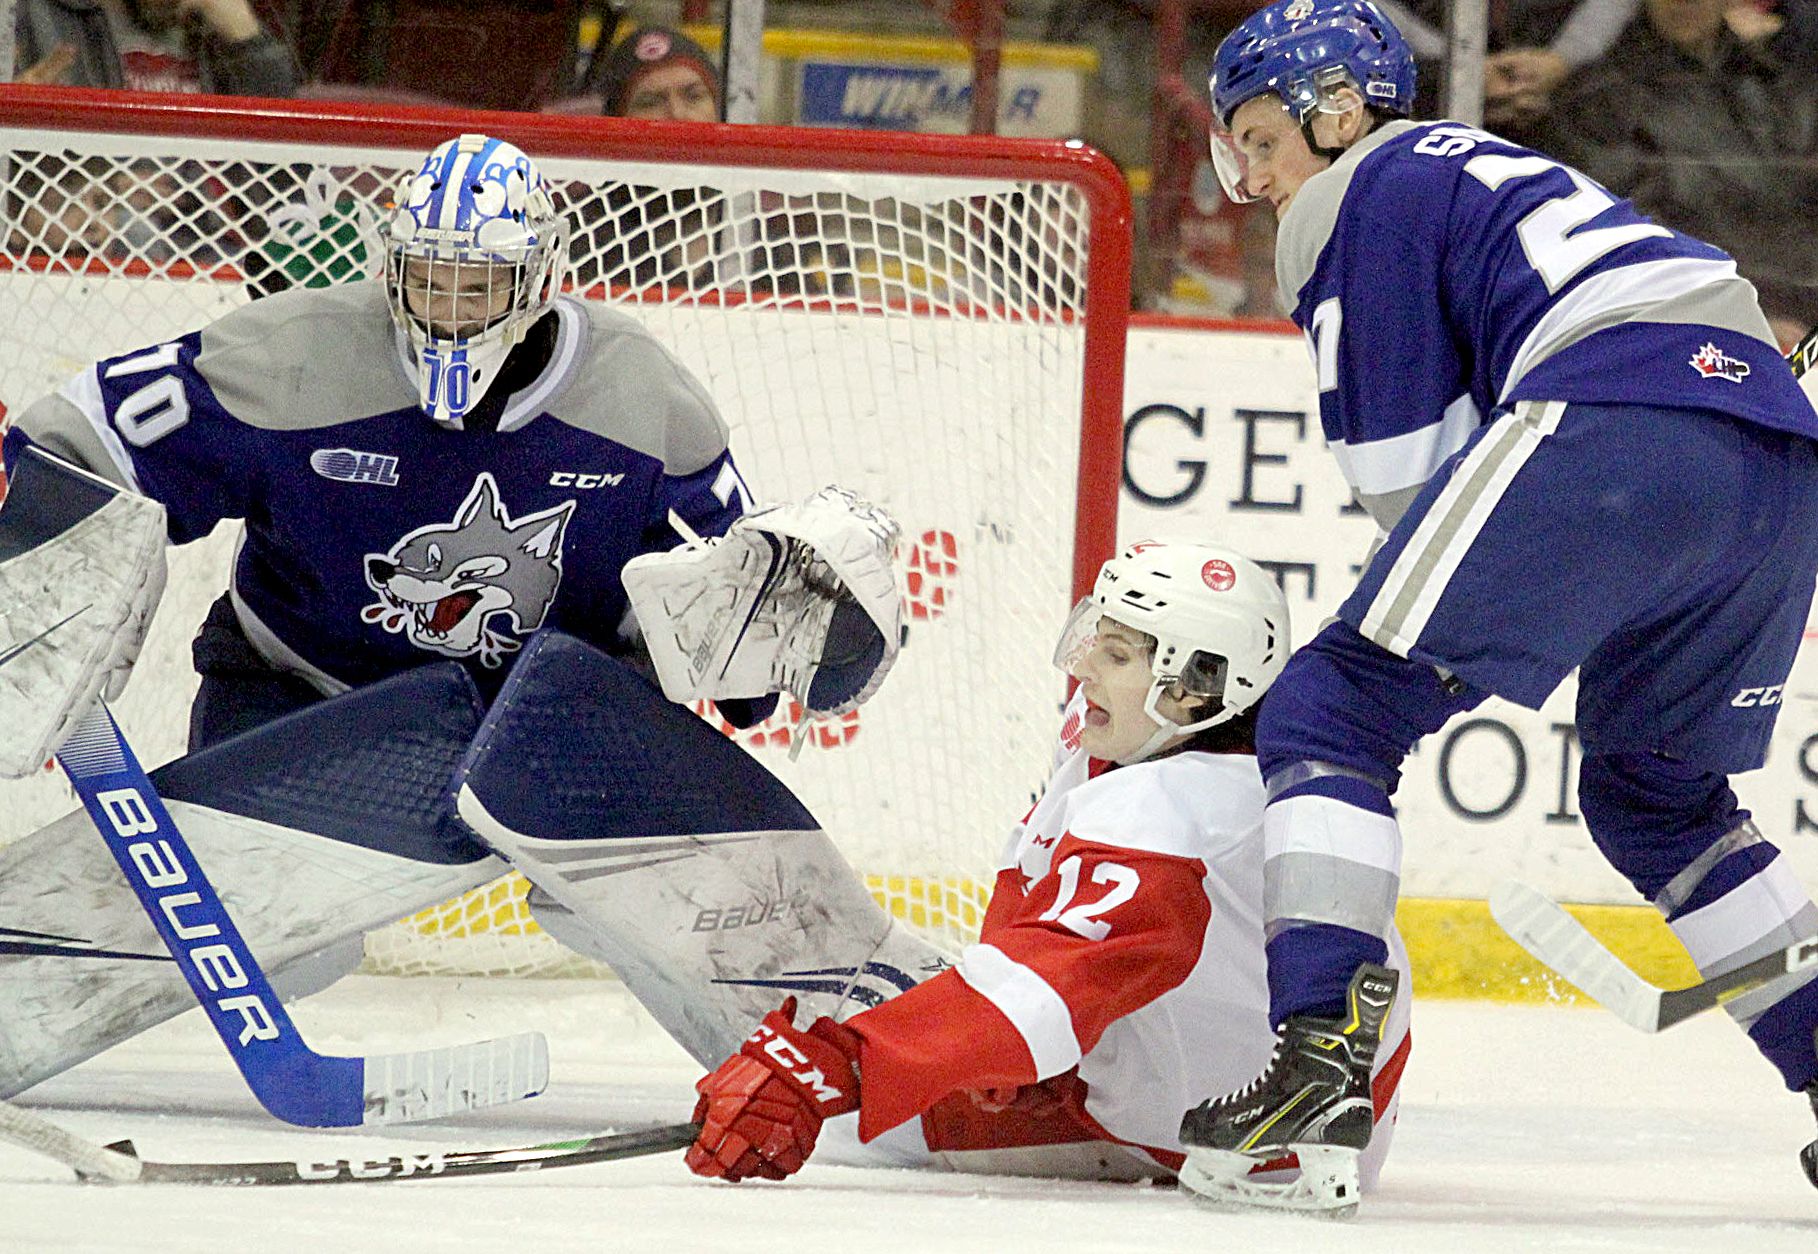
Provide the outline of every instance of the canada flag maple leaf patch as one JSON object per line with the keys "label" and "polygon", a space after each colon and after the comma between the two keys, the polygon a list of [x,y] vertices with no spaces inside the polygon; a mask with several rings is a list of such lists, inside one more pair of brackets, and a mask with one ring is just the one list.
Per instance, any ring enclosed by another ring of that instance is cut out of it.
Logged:
{"label": "canada flag maple leaf patch", "polygon": [[1688,363],[1704,378],[1720,378],[1737,383],[1743,382],[1752,369],[1747,362],[1728,356],[1713,343],[1706,342]]}

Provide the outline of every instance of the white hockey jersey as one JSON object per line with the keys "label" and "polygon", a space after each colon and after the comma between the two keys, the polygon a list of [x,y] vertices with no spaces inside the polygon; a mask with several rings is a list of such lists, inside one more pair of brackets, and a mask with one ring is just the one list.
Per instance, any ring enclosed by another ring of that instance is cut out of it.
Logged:
{"label": "white hockey jersey", "polygon": [[[1254,756],[1191,751],[1117,768],[1078,748],[1078,698],[1065,720],[1059,766],[1043,795],[1011,833],[978,942],[965,950],[957,967],[845,1023],[862,1037],[859,1136],[866,1141],[920,1113],[929,1150],[977,1150],[1109,1139],[1143,1151],[1162,1166],[1177,1170],[1183,1155],[1177,1128],[1186,1109],[1239,1087],[1259,1074],[1273,1049],[1261,913],[1263,786]],[[1377,1062],[1376,1104],[1379,1122],[1390,1107],[1408,1049],[1410,985],[1400,937],[1390,936],[1390,962],[1403,971],[1403,984]]]}

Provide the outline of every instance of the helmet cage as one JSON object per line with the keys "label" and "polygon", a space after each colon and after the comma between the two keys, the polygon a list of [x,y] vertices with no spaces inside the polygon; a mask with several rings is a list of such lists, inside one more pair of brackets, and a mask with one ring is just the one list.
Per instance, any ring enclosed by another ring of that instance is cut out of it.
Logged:
{"label": "helmet cage", "polygon": [[[382,228],[387,307],[409,347],[423,408],[435,419],[454,426],[486,394],[509,353],[562,290],[567,264],[567,229],[532,161],[513,146],[479,136],[464,136],[440,147],[397,187],[395,207]],[[450,149],[455,156],[474,155],[473,165],[450,166]],[[483,168],[473,171],[479,155],[489,158]],[[451,168],[461,185],[448,186]]]}

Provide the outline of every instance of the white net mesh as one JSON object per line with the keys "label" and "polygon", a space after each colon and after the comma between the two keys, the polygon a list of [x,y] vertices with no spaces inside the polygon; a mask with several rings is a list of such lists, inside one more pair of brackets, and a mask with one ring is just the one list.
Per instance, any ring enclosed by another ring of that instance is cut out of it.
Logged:
{"label": "white net mesh", "polygon": [[[791,763],[788,712],[737,738],[796,790],[890,908],[950,944],[976,932],[994,851],[1043,779],[1062,685],[1046,659],[1073,592],[1087,352],[1089,265],[1096,208],[1062,159],[1002,178],[968,173],[965,144],[909,173],[864,168],[905,162],[886,141],[848,155],[817,150],[819,170],[751,168],[738,153],[691,152],[688,162],[581,159],[571,136],[543,147],[526,139],[574,223],[574,293],[627,308],[698,375],[729,420],[735,456],[759,499],[795,499],[834,481],[882,503],[903,525],[910,635],[900,663],[879,696],[853,715],[812,729],[813,746]],[[207,120],[220,139],[105,132],[88,114],[83,131],[45,132],[8,119],[2,103],[8,228],[0,289],[0,394],[16,411],[98,357],[159,343],[281,287],[355,281],[376,270],[371,228],[386,191],[436,142],[461,129],[456,117],[418,148],[394,148],[396,130],[337,122],[331,139],[273,142],[256,113]],[[536,972],[585,969],[535,930],[515,877],[398,925],[369,942],[369,961],[387,970]],[[227,527],[173,558],[173,582],[148,650],[119,709],[148,764],[180,754],[194,681],[186,651],[196,621],[223,587],[232,538]],[[0,840],[18,838],[70,806],[66,789],[49,777],[7,788]],[[1125,289],[1106,293],[1120,357]],[[1094,554],[1109,551],[1109,510]],[[1115,480],[1093,490],[1114,500]]]}

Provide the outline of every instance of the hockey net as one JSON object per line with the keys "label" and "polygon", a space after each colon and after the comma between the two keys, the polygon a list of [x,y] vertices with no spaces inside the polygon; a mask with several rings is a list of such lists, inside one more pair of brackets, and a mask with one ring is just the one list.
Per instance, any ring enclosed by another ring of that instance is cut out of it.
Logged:
{"label": "hockey net", "polygon": [[[393,111],[0,87],[7,233],[0,269],[0,396],[15,412],[98,358],[160,343],[280,288],[357,281],[376,272],[373,222],[396,178],[438,142],[463,131],[492,129],[529,150],[558,189],[575,230],[573,292],[632,313],[697,374],[729,420],[734,453],[759,500],[797,499],[831,481],[883,503],[902,524],[908,643],[882,694],[856,713],[808,729],[809,747],[792,761],[790,710],[736,738],[796,790],[890,910],[950,947],[976,934],[996,850],[1045,778],[1063,685],[1048,658],[1063,613],[1111,547],[1120,467],[1123,339],[1128,293],[1128,197],[1113,166],[1079,145],[905,135],[653,126],[599,119]],[[369,938],[368,966],[378,971],[555,974],[590,970],[538,931],[523,907],[524,881],[514,875]],[[148,764],[181,754],[194,680],[187,641],[225,583],[236,527],[231,525],[173,555],[172,581],[147,650],[118,709]],[[0,840],[17,839],[71,806],[60,779],[49,776],[6,788]],[[758,921],[772,902],[714,902],[719,927]]]}

